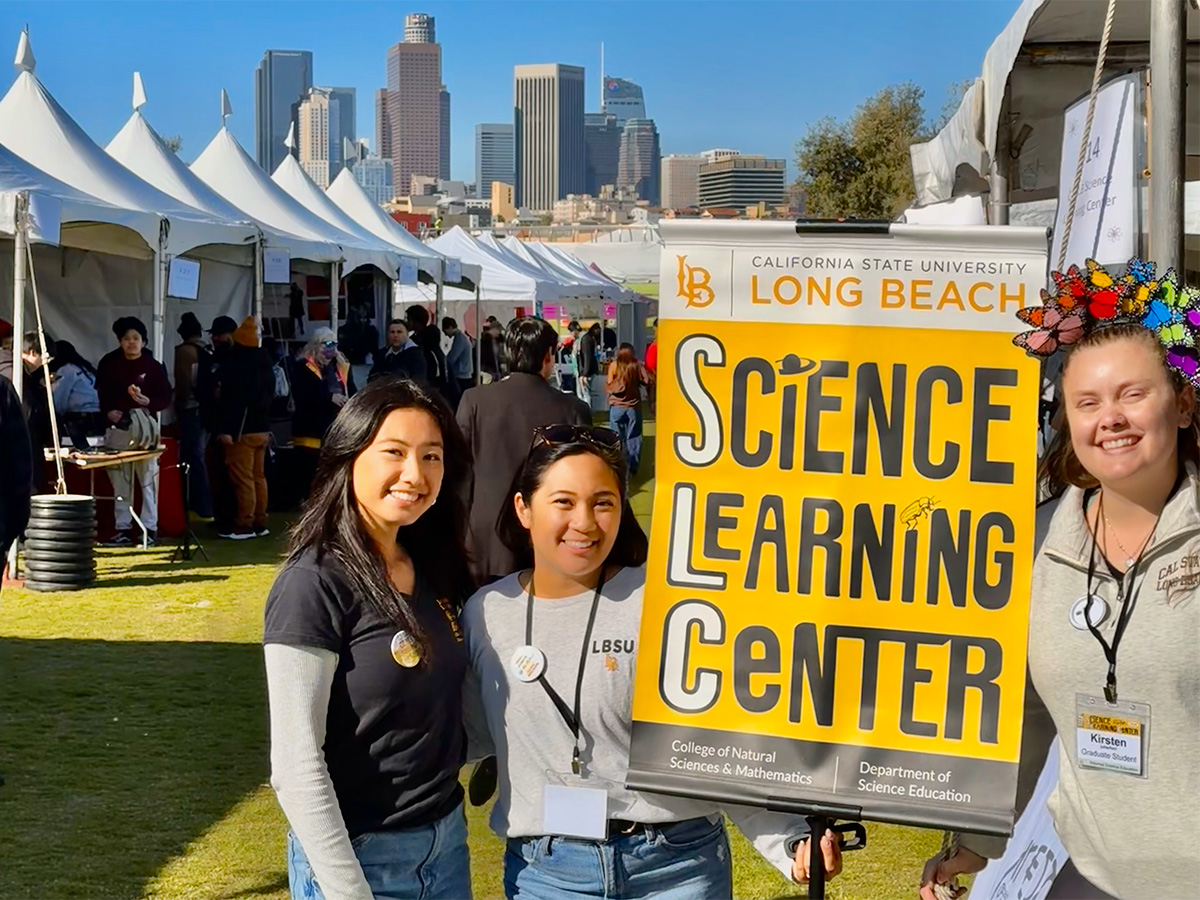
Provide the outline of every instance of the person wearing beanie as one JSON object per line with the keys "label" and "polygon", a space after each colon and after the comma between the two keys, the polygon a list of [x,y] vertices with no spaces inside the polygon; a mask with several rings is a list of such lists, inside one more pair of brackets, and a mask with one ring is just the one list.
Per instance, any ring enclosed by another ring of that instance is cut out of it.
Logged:
{"label": "person wearing beanie", "polygon": [[236,512],[232,528],[218,531],[222,538],[244,540],[269,534],[266,517],[268,500],[265,461],[270,433],[270,406],[275,394],[271,358],[259,345],[258,326],[253,316],[247,316],[233,332],[233,345],[218,369],[220,424],[216,432],[236,501]]}
{"label": "person wearing beanie", "polygon": [[213,514],[213,507],[205,456],[208,437],[202,419],[197,388],[200,370],[211,363],[211,355],[204,346],[202,325],[191,311],[184,313],[176,330],[182,341],[174,350],[174,406],[180,434],[180,460],[187,464],[188,508],[195,517],[203,521],[211,521]]}
{"label": "person wearing beanie", "polygon": [[[97,369],[96,388],[101,410],[110,422],[105,445],[112,447],[129,447],[130,411],[140,408],[154,417],[172,403],[172,390],[165,367],[145,350],[146,328],[139,318],[128,316],[117,320],[112,327],[120,346],[103,357]],[[132,530],[131,501],[135,476],[142,490],[141,520],[147,530],[149,542],[155,541],[157,526],[157,501],[159,462],[157,458],[125,466],[113,466],[107,470],[117,498],[114,502],[114,516],[117,534],[107,546],[133,546],[136,541]]]}

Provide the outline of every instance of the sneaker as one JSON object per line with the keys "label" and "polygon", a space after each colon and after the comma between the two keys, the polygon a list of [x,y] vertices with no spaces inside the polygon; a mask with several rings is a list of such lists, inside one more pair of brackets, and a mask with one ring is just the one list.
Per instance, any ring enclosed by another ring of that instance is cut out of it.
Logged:
{"label": "sneaker", "polygon": [[103,542],[100,546],[110,548],[115,548],[130,547],[134,545],[134,541],[128,533],[119,533],[107,541]]}
{"label": "sneaker", "polygon": [[265,537],[270,535],[270,529],[266,526],[264,526],[255,530],[255,537]]}
{"label": "sneaker", "polygon": [[[152,547],[156,545],[157,541],[157,530],[148,530],[146,537],[146,547]],[[135,544],[141,545],[141,539],[139,535],[135,535],[133,539]]]}
{"label": "sneaker", "polygon": [[256,533],[251,529],[243,530],[238,529],[220,535],[220,537],[231,540],[240,541],[252,539],[257,537]]}
{"label": "sneaker", "polygon": [[201,515],[193,511],[188,514],[189,521],[193,523],[206,524],[210,524],[214,521],[214,517],[210,515],[208,516]]}

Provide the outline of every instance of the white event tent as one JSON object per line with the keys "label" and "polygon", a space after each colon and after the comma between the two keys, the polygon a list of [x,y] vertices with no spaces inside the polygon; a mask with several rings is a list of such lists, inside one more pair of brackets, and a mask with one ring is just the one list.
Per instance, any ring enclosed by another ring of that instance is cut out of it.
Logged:
{"label": "white event tent", "polygon": [[485,232],[476,239],[482,246],[490,250],[503,260],[507,265],[536,279],[543,280],[556,287],[559,293],[559,301],[572,299],[591,300],[599,299],[599,292],[594,285],[587,285],[569,280],[540,263],[514,251],[500,242],[489,232]]}
{"label": "white event tent", "polygon": [[560,251],[555,247],[540,241],[521,242],[514,235],[505,239],[505,243],[519,243],[532,255],[543,261],[546,265],[554,267],[568,277],[599,287],[601,297],[605,300],[615,302],[632,298],[634,293],[592,269],[576,258]]}
{"label": "white event tent", "polygon": [[[420,241],[400,225],[369,197],[348,168],[344,168],[325,192],[339,209],[362,227],[376,236],[391,244],[404,253],[418,258],[420,270],[436,282],[441,275],[441,268],[446,257],[436,250]],[[480,268],[477,264],[461,263],[463,280],[458,286],[467,287],[478,284],[480,278]]]}
{"label": "white event tent", "polygon": [[[388,279],[395,280],[401,263],[401,254],[377,244],[365,245],[355,237],[330,224],[299,202],[268,177],[248,155],[224,124],[214,138],[191,166],[191,170],[228,201],[235,204],[267,227],[304,239],[308,248],[295,253],[288,249],[292,274],[319,275],[330,280],[331,292],[337,290],[342,278],[362,266],[374,266]],[[286,292],[268,290],[269,305],[276,312],[287,305]],[[337,331],[336,303],[330,302],[331,326]]]}
{"label": "white event tent", "polygon": [[[240,255],[250,264],[258,232],[252,223],[231,220],[190,206],[151,186],[104,152],[56,102],[34,74],[35,63],[27,34],[22,34],[16,60],[18,76],[0,103],[0,142],[25,160],[36,159],[38,168],[67,185],[116,207],[153,214],[159,222],[143,219],[138,231],[155,262],[147,273],[144,267],[112,266],[106,278],[86,281],[76,278],[62,281],[62,292],[46,291],[47,306],[70,309],[74,320],[107,335],[107,328],[97,328],[97,323],[109,324],[123,307],[128,312],[131,298],[137,298],[136,313],[145,318],[149,312],[153,352],[162,357],[166,306],[166,275],[171,257],[186,253],[199,258],[236,259]],[[79,326],[55,337],[73,336],[86,346],[100,340],[107,349],[114,345],[111,336],[86,340]]]}
{"label": "white event tent", "polygon": [[[0,256],[0,283],[12,285],[16,270],[12,248],[16,233],[18,196],[23,195],[27,206],[28,236],[33,249],[36,279],[45,328],[50,335],[71,341],[82,354],[94,360],[113,347],[108,327],[97,327],[95,317],[89,317],[88,298],[101,294],[112,279],[138,282],[143,289],[126,296],[115,296],[111,299],[125,305],[106,306],[106,313],[114,316],[144,314],[149,302],[154,252],[141,235],[155,233],[160,220],[157,214],[117,207],[90,196],[47,174],[0,145],[0,232],[5,238]],[[11,291],[0,300],[0,315],[10,320],[18,334],[33,327],[32,292],[28,290],[19,310],[14,304]],[[14,370],[14,380],[19,380],[22,369]]]}
{"label": "white event tent", "polygon": [[[464,265],[472,264],[480,267],[479,297],[480,303],[479,315],[494,315],[502,321],[512,318],[518,308],[533,309],[537,302],[559,302],[562,298],[562,289],[551,282],[534,277],[513,267],[499,254],[477,241],[457,225],[429,243],[430,247],[447,256],[462,260]],[[447,286],[444,293],[446,312],[456,317],[470,332],[475,322],[467,317],[467,304],[474,305],[476,297],[473,292]],[[426,304],[435,301],[435,291],[429,286],[419,285],[415,287],[403,286],[399,289],[401,303]]]}

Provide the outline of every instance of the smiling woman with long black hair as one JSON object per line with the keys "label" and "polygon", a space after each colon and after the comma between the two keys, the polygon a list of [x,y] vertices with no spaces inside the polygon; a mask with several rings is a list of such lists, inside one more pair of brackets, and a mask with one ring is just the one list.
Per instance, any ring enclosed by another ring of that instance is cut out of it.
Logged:
{"label": "smiling woman with long black hair", "polygon": [[456,487],[469,475],[469,451],[445,402],[411,381],[385,378],[371,384],[346,403],[323,441],[313,492],[291,536],[288,558],[267,599],[264,639],[270,701],[272,784],[289,821],[288,862],[291,897],[362,900],[374,898],[468,898],[471,891],[459,770],[464,758],[460,687],[468,664],[457,614],[470,589],[465,543],[466,515]]}

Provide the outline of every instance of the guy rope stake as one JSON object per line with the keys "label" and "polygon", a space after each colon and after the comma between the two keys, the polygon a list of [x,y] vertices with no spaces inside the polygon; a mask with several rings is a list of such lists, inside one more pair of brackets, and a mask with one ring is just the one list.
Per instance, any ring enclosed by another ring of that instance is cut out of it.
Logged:
{"label": "guy rope stake", "polygon": [[1100,43],[1090,92],[1085,125],[1080,144],[1078,156],[1061,239],[1056,270],[1061,272],[1065,270],[1069,243],[1073,222],[1094,116],[1099,86],[1103,72],[1115,14],[1116,0],[1108,0],[1105,23]]}

